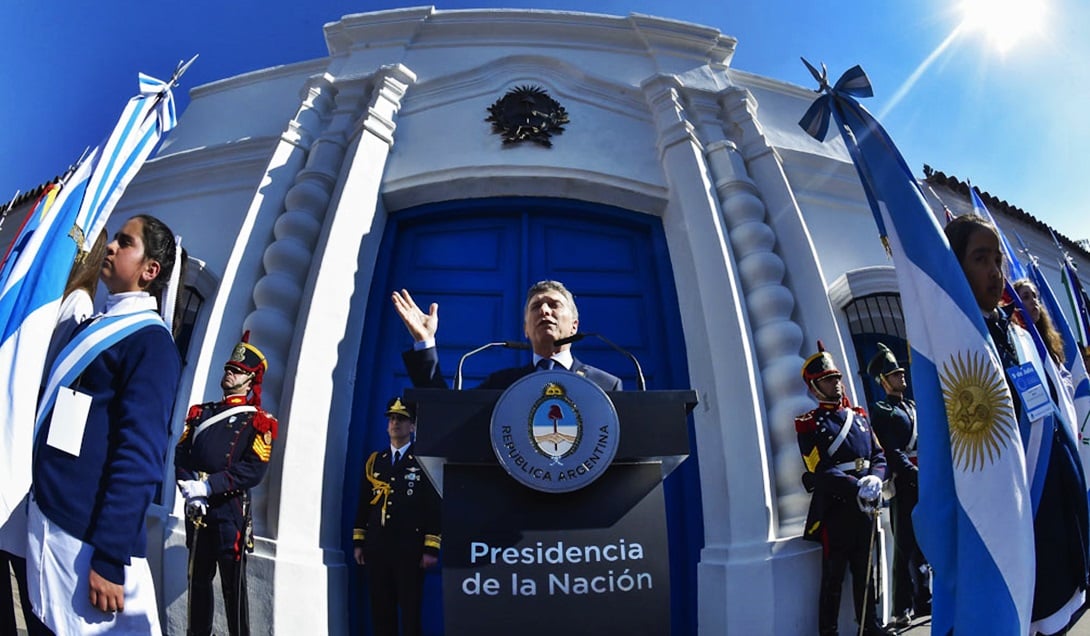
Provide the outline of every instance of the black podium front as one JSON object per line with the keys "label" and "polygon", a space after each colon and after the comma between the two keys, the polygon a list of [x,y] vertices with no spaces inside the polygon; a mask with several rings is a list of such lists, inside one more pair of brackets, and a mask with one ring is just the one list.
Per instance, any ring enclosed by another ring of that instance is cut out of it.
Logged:
{"label": "black podium front", "polygon": [[502,392],[481,390],[407,389],[404,397],[417,405],[416,455],[443,497],[443,583],[445,632],[448,636],[502,634],[538,635],[623,633],[664,635],[670,633],[669,559],[662,480],[689,455],[686,416],[696,403],[694,391],[609,392],[620,423],[618,447],[612,464],[592,483],[568,493],[539,492],[513,479],[498,462],[489,435],[492,411]]}

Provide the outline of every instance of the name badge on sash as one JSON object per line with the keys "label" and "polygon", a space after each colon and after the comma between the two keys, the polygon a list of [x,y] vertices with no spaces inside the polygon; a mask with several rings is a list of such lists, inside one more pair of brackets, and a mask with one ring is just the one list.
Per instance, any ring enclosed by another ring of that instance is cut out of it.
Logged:
{"label": "name badge on sash", "polygon": [[46,442],[50,446],[69,454],[78,457],[80,453],[85,429],[92,401],[92,396],[67,387],[60,387],[54,405],[50,428]]}
{"label": "name badge on sash", "polygon": [[1016,367],[1007,368],[1007,372],[1015,389],[1018,393],[1025,408],[1029,421],[1035,421],[1047,416],[1053,407],[1040,378],[1036,372],[1032,364],[1027,362]]}

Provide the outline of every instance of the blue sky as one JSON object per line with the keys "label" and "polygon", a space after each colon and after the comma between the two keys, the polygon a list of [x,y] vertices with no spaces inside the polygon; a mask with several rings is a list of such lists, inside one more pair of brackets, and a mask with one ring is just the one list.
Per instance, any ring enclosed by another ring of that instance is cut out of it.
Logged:
{"label": "blue sky", "polygon": [[[733,67],[809,87],[814,84],[798,57],[828,64],[831,78],[860,63],[871,78],[877,96],[863,102],[882,121],[919,177],[924,163],[960,177],[1048,222],[1072,239],[1090,238],[1084,186],[1090,179],[1082,153],[1090,144],[1086,111],[1090,106],[1090,39],[1079,29],[1090,23],[1090,4],[1083,0],[1023,0],[1017,5],[1045,7],[1044,32],[1021,41],[1004,40],[1011,48],[1002,53],[980,32],[964,26],[957,0],[893,0],[802,2],[795,0],[628,0],[507,0],[436,4],[439,9],[487,7],[558,9],[613,14],[643,13],[708,25],[738,39]],[[139,71],[166,79],[180,59],[200,54],[177,93],[180,108],[188,102],[184,92],[195,86],[257,69],[326,55],[321,26],[346,14],[414,5],[409,3],[361,0],[190,0],[174,3],[151,0],[48,1],[44,0],[4,0],[0,5],[0,61],[2,144],[0,159],[0,202],[55,176],[87,148],[100,142],[135,89]],[[990,0],[990,14],[1005,0]]]}

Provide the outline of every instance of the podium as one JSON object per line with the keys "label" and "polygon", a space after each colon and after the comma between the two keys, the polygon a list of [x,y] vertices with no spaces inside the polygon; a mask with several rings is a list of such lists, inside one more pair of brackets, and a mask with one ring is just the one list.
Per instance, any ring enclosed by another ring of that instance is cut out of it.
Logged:
{"label": "podium", "polygon": [[613,461],[592,483],[571,492],[541,492],[520,483],[500,465],[490,436],[491,416],[502,391],[482,390],[408,389],[403,397],[417,405],[416,456],[443,499],[442,581],[446,635],[518,634],[529,635],[628,633],[665,635],[670,633],[670,580],[663,481],[689,454],[686,418],[697,402],[694,391],[624,391],[608,393],[619,420],[620,432]]}

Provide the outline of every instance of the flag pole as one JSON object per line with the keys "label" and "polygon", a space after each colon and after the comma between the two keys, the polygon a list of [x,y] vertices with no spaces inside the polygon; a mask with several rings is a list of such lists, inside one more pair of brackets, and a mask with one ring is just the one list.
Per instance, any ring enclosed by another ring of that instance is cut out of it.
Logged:
{"label": "flag pole", "polygon": [[0,216],[0,228],[2,228],[4,222],[9,212],[13,209],[15,201],[21,193],[21,189],[16,189],[15,193],[9,202],[7,207]]}
{"label": "flag pole", "polygon": [[179,61],[170,79],[164,84],[155,97],[154,103],[145,116],[145,121],[153,115],[157,115],[159,103],[163,100],[165,95],[169,94],[173,88],[177,87],[182,76],[200,55],[196,54],[187,61],[183,60]]}
{"label": "flag pole", "polygon": [[3,212],[5,216],[13,208],[15,200],[18,198],[21,193],[21,189],[16,189],[15,193],[9,202],[7,209]]}
{"label": "flag pole", "polygon": [[927,187],[930,193],[938,200],[942,207],[946,217],[946,223],[953,219],[955,215],[952,212],[940,195],[934,190],[930,184],[927,184]]}

